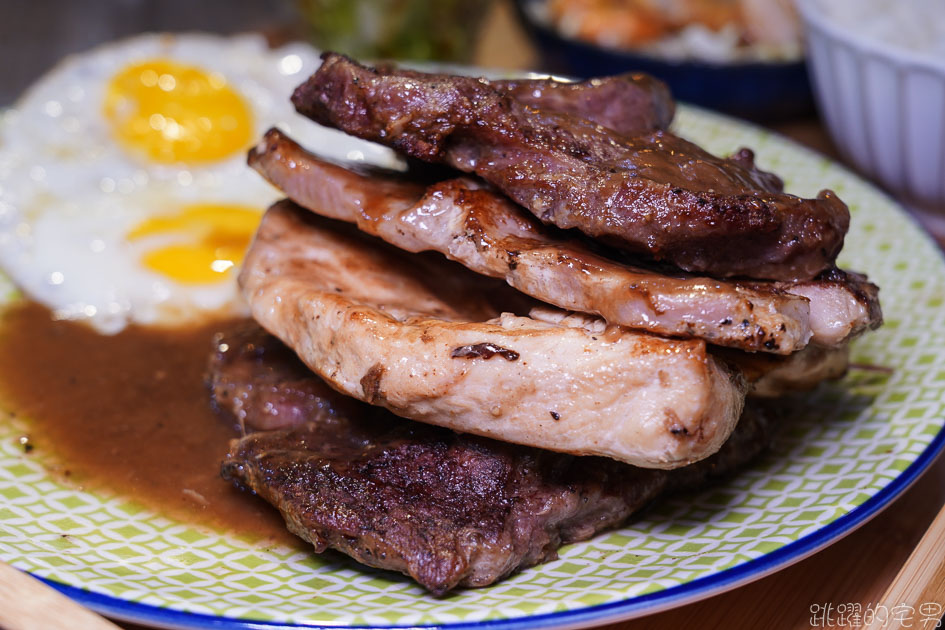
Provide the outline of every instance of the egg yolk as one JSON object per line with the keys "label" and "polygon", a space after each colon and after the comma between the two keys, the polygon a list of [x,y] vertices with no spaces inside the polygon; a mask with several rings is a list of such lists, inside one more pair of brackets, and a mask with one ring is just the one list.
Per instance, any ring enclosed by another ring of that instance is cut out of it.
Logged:
{"label": "egg yolk", "polygon": [[171,61],[157,59],[127,67],[112,78],[107,88],[104,103],[104,113],[120,143],[153,161],[164,163],[200,163],[220,160],[245,149],[250,143],[253,130],[251,110],[242,97],[230,87],[222,75]]}
{"label": "egg yolk", "polygon": [[222,281],[227,277],[230,269],[240,264],[261,217],[261,213],[254,208],[237,205],[194,204],[183,208],[178,214],[152,217],[144,221],[128,234],[129,241],[151,236],[169,234],[179,236],[176,242],[146,252],[141,260],[144,266],[177,282],[189,284],[204,284]]}

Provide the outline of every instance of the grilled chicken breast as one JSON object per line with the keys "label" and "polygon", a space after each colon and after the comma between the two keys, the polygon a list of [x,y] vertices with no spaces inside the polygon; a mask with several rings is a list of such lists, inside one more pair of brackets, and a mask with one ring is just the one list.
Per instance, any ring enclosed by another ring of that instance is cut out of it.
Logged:
{"label": "grilled chicken breast", "polygon": [[286,201],[268,210],[244,262],[239,281],[257,322],[292,348],[311,369],[338,390],[360,400],[384,407],[400,416],[511,442],[576,454],[605,456],[643,467],[672,468],[700,460],[717,451],[733,429],[743,407],[745,379],[709,354],[702,340],[670,340],[605,324],[598,318],[571,315],[542,320],[494,311],[491,318],[482,317],[481,280],[461,267],[404,253],[345,225],[320,218]]}

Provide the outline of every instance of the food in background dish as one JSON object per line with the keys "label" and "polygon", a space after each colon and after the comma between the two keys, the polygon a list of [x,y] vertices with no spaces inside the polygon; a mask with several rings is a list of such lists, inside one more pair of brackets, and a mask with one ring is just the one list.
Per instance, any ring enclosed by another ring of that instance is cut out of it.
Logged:
{"label": "food in background dish", "polygon": [[936,0],[885,1],[881,0],[846,1],[797,0],[804,20],[808,47],[808,65],[821,117],[839,153],[858,171],[879,183],[901,201],[931,233],[940,239],[945,237],[945,127],[945,4]]}
{"label": "food in background dish", "polygon": [[383,0],[296,0],[296,4],[306,21],[312,41],[319,48],[341,50],[349,54],[372,59],[405,59],[468,62],[473,54],[478,26],[487,13],[491,0]]}
{"label": "food in background dish", "polygon": [[[31,297],[49,306],[59,318],[87,320],[103,332],[115,333],[131,322],[174,326],[201,319],[212,313],[245,313],[231,268],[238,265],[264,208],[277,194],[245,168],[245,151],[264,130],[275,124],[308,135],[312,127],[296,128],[300,118],[282,96],[317,65],[317,55],[307,46],[295,45],[270,51],[261,37],[224,38],[206,35],[141,35],[67,59],[36,83],[2,119],[0,134],[0,266]],[[372,154],[370,145],[348,141],[334,146],[341,158]],[[374,146],[374,155],[383,159],[389,153]]]}
{"label": "food in background dish", "polygon": [[549,0],[545,3],[531,3],[529,9],[541,14],[546,22],[554,25],[562,34],[606,47],[646,52],[669,59],[693,59],[715,62],[724,62],[744,59],[777,60],[797,59],[800,55],[800,30],[797,16],[790,0]]}

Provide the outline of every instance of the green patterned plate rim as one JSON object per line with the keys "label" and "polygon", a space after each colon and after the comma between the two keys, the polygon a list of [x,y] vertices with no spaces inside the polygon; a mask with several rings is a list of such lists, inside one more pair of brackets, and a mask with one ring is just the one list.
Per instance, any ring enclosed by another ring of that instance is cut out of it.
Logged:
{"label": "green patterned plate rim", "polygon": [[[570,628],[626,619],[703,598],[760,577],[800,559],[840,538],[891,502],[928,466],[942,446],[945,415],[945,265],[937,247],[893,201],[838,165],[775,134],[698,109],[681,106],[675,124],[679,133],[722,155],[747,145],[756,151],[758,164],[783,176],[789,192],[809,196],[829,187],[850,205],[853,220],[840,264],[868,274],[881,287],[886,325],[854,343],[853,362],[890,367],[891,371],[852,370],[846,378],[805,395],[795,417],[785,424],[771,451],[732,479],[699,492],[665,498],[619,529],[561,549],[558,560],[525,571],[489,588],[463,591],[435,600],[406,578],[278,546],[265,546],[161,516],[125,498],[69,487],[20,449],[17,441],[29,425],[24,418],[8,418],[0,427],[0,558],[42,579],[96,610],[119,618],[166,627],[207,628],[294,627],[447,627]],[[0,296],[16,300],[14,289],[0,279]]]}

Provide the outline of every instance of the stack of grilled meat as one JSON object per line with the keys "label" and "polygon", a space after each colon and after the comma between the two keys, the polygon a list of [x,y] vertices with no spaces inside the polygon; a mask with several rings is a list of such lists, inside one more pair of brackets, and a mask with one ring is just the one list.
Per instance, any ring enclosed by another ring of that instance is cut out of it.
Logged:
{"label": "stack of grilled meat", "polygon": [[316,122],[393,148],[411,160],[406,174],[332,165],[274,129],[250,153],[250,165],[289,197],[266,212],[239,279],[256,323],[218,340],[211,368],[214,400],[246,429],[223,464],[223,474],[279,507],[290,529],[320,550],[333,547],[368,565],[405,572],[436,595],[458,586],[485,586],[521,568],[554,558],[559,546],[617,525],[660,492],[693,485],[733,469],[763,449],[768,432],[764,414],[744,401],[806,388],[845,373],[850,339],[882,322],[875,287],[862,276],[833,266],[849,223],[848,208],[829,191],[807,200],[785,193],[780,178],[758,169],[749,149],[720,159],[667,131],[675,106],[662,83],[637,74],[570,84],[551,80],[494,81],[361,65],[341,55],[326,54],[321,68],[292,95],[296,109]]}

